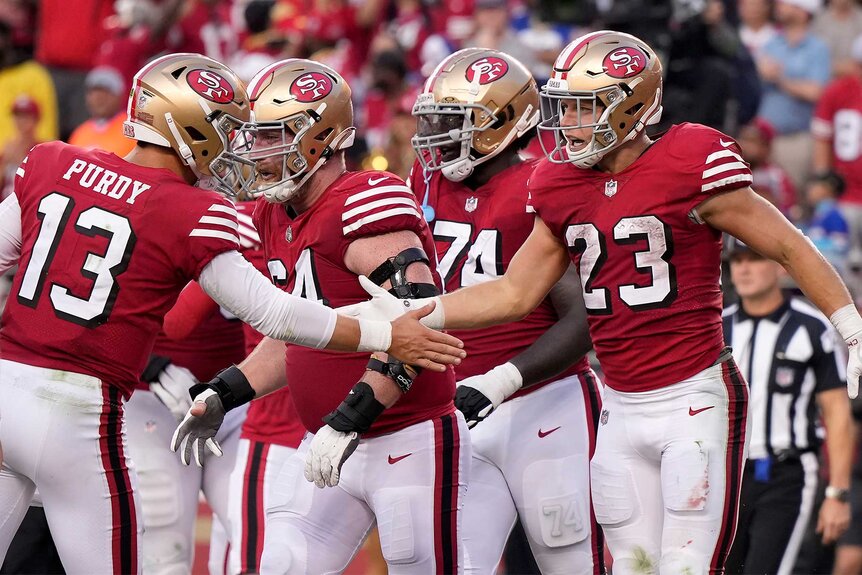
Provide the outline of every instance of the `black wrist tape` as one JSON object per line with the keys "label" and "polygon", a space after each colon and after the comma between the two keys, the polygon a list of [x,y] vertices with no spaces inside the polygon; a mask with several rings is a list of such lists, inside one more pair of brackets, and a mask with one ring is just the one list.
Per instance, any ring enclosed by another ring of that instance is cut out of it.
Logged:
{"label": "black wrist tape", "polygon": [[373,390],[370,385],[364,382],[357,382],[349,394],[335,410],[324,417],[322,421],[337,431],[347,433],[351,432],[366,433],[376,419],[385,409],[384,405],[375,398]]}
{"label": "black wrist tape", "polygon": [[209,382],[196,384],[190,387],[189,392],[193,400],[206,389],[213,389],[218,395],[226,412],[251,401],[256,393],[241,370],[234,365],[220,372]]}

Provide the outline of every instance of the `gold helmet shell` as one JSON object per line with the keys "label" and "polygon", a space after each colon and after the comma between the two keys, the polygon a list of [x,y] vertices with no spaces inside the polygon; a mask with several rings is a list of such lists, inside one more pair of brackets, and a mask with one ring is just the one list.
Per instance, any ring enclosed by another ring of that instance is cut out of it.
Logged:
{"label": "gold helmet shell", "polygon": [[[656,53],[644,42],[629,34],[604,30],[585,35],[570,43],[556,59],[551,77],[541,89],[543,101],[543,120],[538,129],[553,132],[553,148],[542,138],[543,147],[550,161],[558,163],[572,163],[583,168],[591,167],[609,152],[624,143],[633,139],[649,125],[657,123],[661,119],[662,65]],[[565,136],[565,131],[577,128],[592,128],[592,137],[583,148],[575,151]],[[578,124],[562,126],[561,120],[569,106],[577,106]]]}
{"label": "gold helmet shell", "polygon": [[282,164],[281,179],[273,183],[257,182],[251,194],[263,195],[270,201],[285,202],[294,197],[306,181],[336,152],[353,146],[355,132],[351,90],[345,80],[335,70],[321,63],[305,59],[287,59],[275,63],[263,69],[249,82],[249,92],[254,120],[243,129],[254,143],[243,156],[254,163],[272,157],[280,157]]}
{"label": "gold helmet shell", "polygon": [[497,50],[478,48],[467,48],[454,53],[441,62],[427,80],[422,93],[417,98],[413,111],[418,121],[417,135],[412,139],[412,145],[424,169],[430,172],[441,170],[447,179],[460,181],[468,177],[476,166],[496,156],[516,140],[533,129],[539,122],[539,100],[537,84],[526,67],[513,57]]}
{"label": "gold helmet shell", "polygon": [[206,56],[190,53],[178,53],[157,58],[145,66],[135,75],[127,107],[127,119],[124,125],[124,133],[127,137],[159,146],[171,148],[194,173],[199,180],[211,177],[220,191],[233,194],[242,184],[242,180],[249,172],[236,163],[230,151],[230,139],[235,130],[250,119],[250,106],[244,85],[228,67]]}

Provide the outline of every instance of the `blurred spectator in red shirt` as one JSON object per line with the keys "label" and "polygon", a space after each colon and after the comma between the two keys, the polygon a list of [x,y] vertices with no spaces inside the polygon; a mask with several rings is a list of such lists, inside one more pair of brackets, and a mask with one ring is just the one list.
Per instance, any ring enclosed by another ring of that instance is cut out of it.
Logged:
{"label": "blurred spectator in red shirt", "polygon": [[66,0],[40,0],[37,30],[36,59],[48,68],[56,88],[58,99],[61,138],[65,139],[75,127],[88,118],[84,104],[84,78],[93,65],[94,57],[104,38],[104,22],[113,12],[113,0],[76,0],[73,4]]}
{"label": "blurred spectator in red shirt", "polygon": [[31,148],[42,141],[36,135],[37,125],[41,115],[40,108],[36,101],[27,95],[20,95],[14,102],[11,108],[11,112],[14,119],[16,134],[4,147],[0,159],[0,199],[5,198],[13,191],[14,179],[16,171]]}
{"label": "blurred spectator in red shirt", "polygon": [[752,189],[775,205],[792,221],[798,221],[802,214],[798,205],[797,192],[787,173],[780,167],[771,162],[771,147],[772,141],[775,136],[775,130],[768,122],[760,118],[756,119],[741,128],[738,138],[738,142],[742,150],[743,159],[751,165],[753,178]]}
{"label": "blurred spectator in red shirt", "polygon": [[203,54],[220,62],[226,62],[237,50],[240,42],[239,31],[233,24],[231,20],[232,0],[187,0],[180,15],[179,20],[169,32],[168,41],[170,50],[176,52],[190,52]]}
{"label": "blurred spectator in red shirt", "polygon": [[185,0],[165,0],[160,3],[149,0],[116,0],[116,14],[106,20],[105,39],[95,57],[94,67],[113,67],[123,76],[126,88],[130,88],[134,75],[146,62],[165,49],[165,33],[176,21]]}
{"label": "blurred spectator in red shirt", "polygon": [[127,101],[125,96],[127,92],[125,82],[120,74],[111,67],[94,68],[86,77],[86,106],[91,118],[78,127],[70,136],[69,143],[80,147],[101,149],[123,157],[134,147],[135,141],[124,136],[123,127],[126,115],[122,105]]}

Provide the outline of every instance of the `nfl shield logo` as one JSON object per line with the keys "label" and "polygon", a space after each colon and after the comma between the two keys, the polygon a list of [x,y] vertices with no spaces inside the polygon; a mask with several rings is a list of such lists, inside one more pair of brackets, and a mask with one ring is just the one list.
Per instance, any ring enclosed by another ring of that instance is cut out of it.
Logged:
{"label": "nfl shield logo", "polygon": [[466,212],[472,212],[476,210],[478,205],[478,198],[474,197],[470,197],[466,200],[465,207]]}
{"label": "nfl shield logo", "polygon": [[778,385],[782,387],[788,387],[792,385],[795,379],[795,373],[792,367],[777,367],[775,375],[775,380]]}
{"label": "nfl shield logo", "polygon": [[609,417],[609,412],[607,409],[603,409],[601,413],[600,420],[600,421],[602,425],[606,425],[608,421]]}
{"label": "nfl shield logo", "polygon": [[610,180],[605,183],[605,188],[604,193],[607,197],[611,197],[615,195],[617,191],[617,182],[614,180]]}
{"label": "nfl shield logo", "polygon": [[292,226],[288,225],[285,235],[285,238],[287,242],[292,242],[293,238]]}

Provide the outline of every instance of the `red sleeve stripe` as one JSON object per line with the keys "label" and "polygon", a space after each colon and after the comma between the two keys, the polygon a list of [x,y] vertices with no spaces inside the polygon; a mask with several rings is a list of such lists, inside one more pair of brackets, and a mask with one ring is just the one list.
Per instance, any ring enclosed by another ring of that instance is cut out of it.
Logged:
{"label": "red sleeve stripe", "polygon": [[406,205],[415,208],[415,200],[412,198],[394,197],[390,197],[363,204],[352,209],[342,214],[342,221],[344,222],[360,214],[374,210],[382,207],[400,205]]}
{"label": "red sleeve stripe", "polygon": [[404,208],[395,208],[371,214],[357,220],[353,223],[343,227],[343,234],[347,234],[357,230],[363,226],[389,217],[400,215],[411,215],[417,218],[417,219],[422,217],[414,207],[406,207]]}
{"label": "red sleeve stripe", "polygon": [[827,138],[831,138],[833,134],[833,125],[830,121],[814,117],[811,122],[811,130],[814,136],[825,139]]}
{"label": "red sleeve stripe", "polygon": [[406,185],[387,185],[366,190],[349,196],[345,202],[345,206],[358,202],[372,196],[387,193],[398,192],[407,194],[412,197],[412,191]]}
{"label": "red sleeve stripe", "polygon": [[[703,192],[737,183],[745,183],[750,184],[752,181],[752,177],[750,173],[744,173],[731,176],[706,184],[702,185],[701,190]],[[739,188],[743,186],[735,186]]]}

